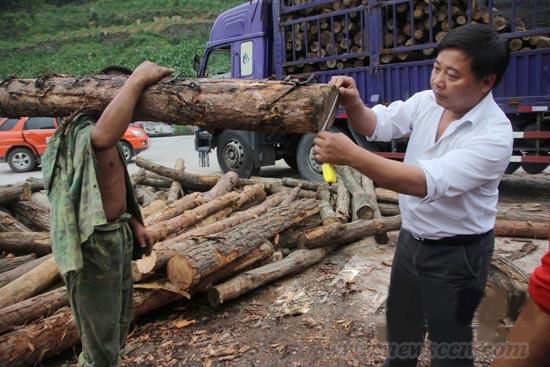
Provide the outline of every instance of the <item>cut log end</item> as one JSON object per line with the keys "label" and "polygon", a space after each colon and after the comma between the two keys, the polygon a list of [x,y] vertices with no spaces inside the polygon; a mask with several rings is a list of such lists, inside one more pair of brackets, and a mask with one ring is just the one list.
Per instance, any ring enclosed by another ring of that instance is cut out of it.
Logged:
{"label": "cut log end", "polygon": [[194,280],[199,276],[197,272],[191,265],[184,256],[179,255],[175,255],[168,261],[167,266],[167,272],[169,280],[179,288],[185,290],[189,289],[198,282]]}

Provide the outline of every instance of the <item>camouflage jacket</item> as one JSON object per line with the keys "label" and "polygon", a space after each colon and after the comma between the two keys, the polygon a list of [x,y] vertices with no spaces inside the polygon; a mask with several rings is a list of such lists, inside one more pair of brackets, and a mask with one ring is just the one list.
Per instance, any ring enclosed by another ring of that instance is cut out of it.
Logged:
{"label": "camouflage jacket", "polygon": [[[96,159],[91,140],[91,132],[95,123],[95,119],[87,115],[80,115],[59,128],[48,143],[48,147],[42,158],[42,171],[44,179],[44,183],[50,202],[51,237],[52,251],[61,274],[83,268],[81,244],[87,241],[96,226],[107,223],[96,175]],[[137,201],[126,168],[127,210],[134,217],[143,222]],[[122,161],[124,161],[122,154],[119,149]]]}

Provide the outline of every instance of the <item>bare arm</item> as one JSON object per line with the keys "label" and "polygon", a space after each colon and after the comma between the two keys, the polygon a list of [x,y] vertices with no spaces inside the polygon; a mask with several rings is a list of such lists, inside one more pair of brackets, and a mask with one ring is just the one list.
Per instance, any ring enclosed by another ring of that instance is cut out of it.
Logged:
{"label": "bare arm", "polygon": [[[506,347],[501,350],[491,367],[521,367],[544,366],[550,356],[550,315],[546,314],[532,299],[528,299],[515,324],[508,336]],[[520,349],[527,352],[527,355],[519,356],[514,352]],[[528,350],[525,350],[524,346],[528,346]]]}
{"label": "bare arm", "polygon": [[173,70],[161,67],[153,63],[147,61],[138,66],[115,97],[104,110],[92,131],[92,143],[96,151],[106,150],[114,147],[122,137],[132,119],[133,112],[138,101],[144,89],[148,86],[157,82],[164,77],[170,74]]}
{"label": "bare arm", "polygon": [[339,102],[344,108],[348,117],[348,121],[354,130],[363,135],[370,136],[374,133],[376,126],[376,116],[372,110],[365,106],[360,98],[358,89],[353,78],[345,76],[333,76],[329,83],[335,86],[339,89]]}
{"label": "bare arm", "polygon": [[335,164],[351,166],[370,178],[380,186],[386,188],[405,194],[424,198],[427,194],[427,186],[425,173],[421,168],[409,165],[382,157],[368,151],[358,146],[343,133],[320,132],[314,140],[315,144],[314,151],[316,159],[320,161]]}

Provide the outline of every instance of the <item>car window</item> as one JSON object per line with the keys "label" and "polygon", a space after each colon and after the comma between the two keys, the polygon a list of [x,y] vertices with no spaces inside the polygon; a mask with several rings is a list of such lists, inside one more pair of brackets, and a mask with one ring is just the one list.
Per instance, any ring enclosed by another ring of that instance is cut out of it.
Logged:
{"label": "car window", "polygon": [[56,128],[54,124],[53,119],[50,117],[32,117],[34,118],[29,118],[26,122],[24,129],[24,130],[41,129],[54,129]]}
{"label": "car window", "polygon": [[15,125],[17,123],[18,119],[8,119],[5,121],[0,126],[0,131],[8,131],[12,129]]}

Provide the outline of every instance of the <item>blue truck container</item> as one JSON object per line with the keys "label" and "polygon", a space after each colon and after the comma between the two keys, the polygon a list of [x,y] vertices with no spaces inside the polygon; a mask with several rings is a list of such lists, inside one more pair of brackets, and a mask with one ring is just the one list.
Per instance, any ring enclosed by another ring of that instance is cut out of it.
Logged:
{"label": "blue truck container", "polygon": [[[327,83],[333,75],[348,75],[355,79],[363,101],[367,106],[407,99],[415,93],[430,88],[429,80],[436,48],[442,32],[472,21],[489,23],[500,29],[504,39],[515,40],[515,45],[532,44],[511,53],[510,64],[502,81],[493,91],[496,101],[512,121],[515,133],[514,153],[508,168],[509,174],[521,166],[529,173],[539,173],[549,165],[550,119],[548,111],[550,104],[550,1],[530,0],[385,0],[258,0],[248,2],[220,14],[213,25],[205,53],[197,65],[198,77],[261,79],[272,77],[277,79],[314,77],[317,82]],[[195,137],[195,144],[203,164],[207,162],[208,153],[215,148],[220,166],[224,171],[235,170],[244,178],[257,173],[262,166],[273,165],[277,159],[283,159],[306,179],[321,180],[320,166],[311,153],[314,135],[268,135],[248,131],[222,130],[207,132],[199,129]],[[344,113],[340,110],[333,128],[345,132],[359,144],[386,157],[402,159],[406,146],[406,140],[395,140],[390,143],[370,142],[349,128]]]}

